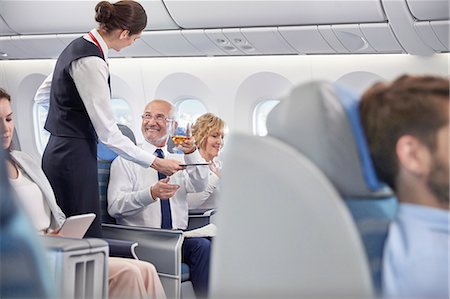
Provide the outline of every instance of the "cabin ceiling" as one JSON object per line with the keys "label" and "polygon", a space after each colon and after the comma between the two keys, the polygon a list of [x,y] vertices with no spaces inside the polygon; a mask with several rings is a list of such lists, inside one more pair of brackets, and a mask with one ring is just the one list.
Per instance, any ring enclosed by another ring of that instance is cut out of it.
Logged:
{"label": "cabin ceiling", "polygon": [[[263,0],[196,0],[145,0],[140,2],[146,10],[149,20],[140,40],[118,53],[112,51],[111,57],[161,57],[274,55],[388,53],[407,53],[415,55],[431,55],[435,53],[449,52],[450,0],[279,0],[275,1]],[[36,59],[57,58],[59,54],[70,41],[95,27],[94,8],[98,1],[78,1],[0,0],[0,59]]]}

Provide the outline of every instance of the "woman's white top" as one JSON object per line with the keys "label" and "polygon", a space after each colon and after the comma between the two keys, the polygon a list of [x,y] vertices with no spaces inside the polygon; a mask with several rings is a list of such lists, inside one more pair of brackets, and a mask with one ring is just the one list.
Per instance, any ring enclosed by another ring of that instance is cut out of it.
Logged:
{"label": "woman's white top", "polygon": [[25,175],[24,175],[20,169],[18,169],[18,178],[14,179],[10,179],[12,186],[16,192],[18,198],[27,214],[28,214],[33,224],[39,232],[45,232],[50,226],[51,216],[51,212],[49,207],[44,199],[43,194],[40,188]]}

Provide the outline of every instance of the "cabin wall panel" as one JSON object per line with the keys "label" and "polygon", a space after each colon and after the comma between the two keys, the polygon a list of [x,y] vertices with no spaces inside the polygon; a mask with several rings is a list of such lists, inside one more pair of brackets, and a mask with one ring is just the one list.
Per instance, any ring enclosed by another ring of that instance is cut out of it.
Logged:
{"label": "cabin wall panel", "polygon": [[[280,96],[292,86],[314,79],[319,79],[335,81],[340,79],[344,83],[350,82],[360,86],[378,78],[390,80],[404,73],[419,74],[430,74],[448,76],[450,54],[438,54],[428,57],[421,57],[402,54],[390,54],[378,55],[364,54],[352,55],[306,55],[272,56],[168,58],[123,58],[110,60],[110,66],[113,96],[123,98],[130,102],[135,120],[133,129],[138,140],[142,141],[140,129],[142,112],[146,103],[156,97],[169,97],[172,101],[184,96],[194,96],[204,102],[208,110],[220,116],[226,121],[230,131],[252,132],[252,112],[257,102],[264,98]],[[18,128],[23,149],[39,157],[32,135],[33,127],[32,118],[27,110],[31,111],[34,93],[41,82],[53,69],[56,60],[28,60],[0,61],[0,84],[10,92],[13,98],[15,111],[18,116]],[[368,76],[359,76],[357,80],[351,78],[359,72]],[[194,81],[197,87],[189,87]]]}

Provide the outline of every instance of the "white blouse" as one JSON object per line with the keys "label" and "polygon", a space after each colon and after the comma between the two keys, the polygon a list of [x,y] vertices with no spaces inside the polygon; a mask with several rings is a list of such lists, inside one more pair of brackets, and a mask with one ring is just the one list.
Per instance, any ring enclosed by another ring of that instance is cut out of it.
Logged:
{"label": "white blouse", "polygon": [[18,199],[25,211],[29,216],[33,224],[39,232],[46,232],[50,226],[51,216],[51,212],[49,207],[45,201],[42,192],[38,186],[25,175],[24,175],[20,169],[18,169],[18,178],[14,179],[10,179],[12,186],[16,192]]}

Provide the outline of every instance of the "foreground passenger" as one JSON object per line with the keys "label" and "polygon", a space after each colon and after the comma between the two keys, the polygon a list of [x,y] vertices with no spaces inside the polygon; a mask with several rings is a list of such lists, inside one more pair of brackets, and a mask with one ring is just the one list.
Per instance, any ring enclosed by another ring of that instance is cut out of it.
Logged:
{"label": "foreground passenger", "polygon": [[200,116],[192,127],[192,133],[198,147],[201,155],[206,162],[210,162],[209,168],[209,174],[208,185],[204,191],[188,194],[188,199],[189,209],[208,209],[217,208],[217,194],[216,190],[219,183],[221,165],[217,158],[223,145],[224,131],[225,124],[223,120],[211,113],[207,113]]}
{"label": "foreground passenger", "polygon": [[[112,162],[110,172],[110,179],[108,187],[108,211],[110,215],[116,218],[117,223],[126,225],[141,226],[170,229],[186,229],[188,224],[188,210],[187,193],[203,191],[207,185],[208,173],[208,166],[189,166],[169,177],[164,176],[151,168],[145,168],[119,157]],[[193,139],[189,139],[181,143],[178,148],[183,151],[184,155],[169,153],[166,147],[167,143],[169,126],[174,125],[173,117],[175,113],[171,103],[163,100],[152,100],[145,108],[142,118],[141,130],[145,140],[142,148],[151,154],[155,154],[162,158],[169,157],[188,164],[204,162],[195,145]],[[182,248],[183,261],[190,266],[190,277],[197,296],[205,296],[207,292],[209,271],[210,249],[210,240],[203,238],[185,238]]]}
{"label": "foreground passenger", "polygon": [[[43,234],[51,233],[59,229],[65,220],[65,216],[57,204],[51,187],[40,167],[28,154],[20,151],[10,150],[14,128],[13,114],[10,102],[10,96],[2,89],[0,89],[0,121],[3,123],[2,142],[3,149],[10,151],[10,158],[7,162],[7,169],[11,184],[15,190],[21,203],[37,230]],[[109,298],[146,298],[165,299],[165,294],[155,268],[152,264],[142,261],[130,259],[109,257],[108,262],[108,274]]]}
{"label": "foreground passenger", "polygon": [[390,227],[384,251],[382,274],[383,291],[387,297],[404,298],[448,298],[449,294],[449,140],[449,79],[426,76],[403,76],[388,84],[380,83],[373,86],[363,95],[360,110],[363,124],[376,170],[381,180],[385,181],[395,192],[400,203],[396,218]]}

